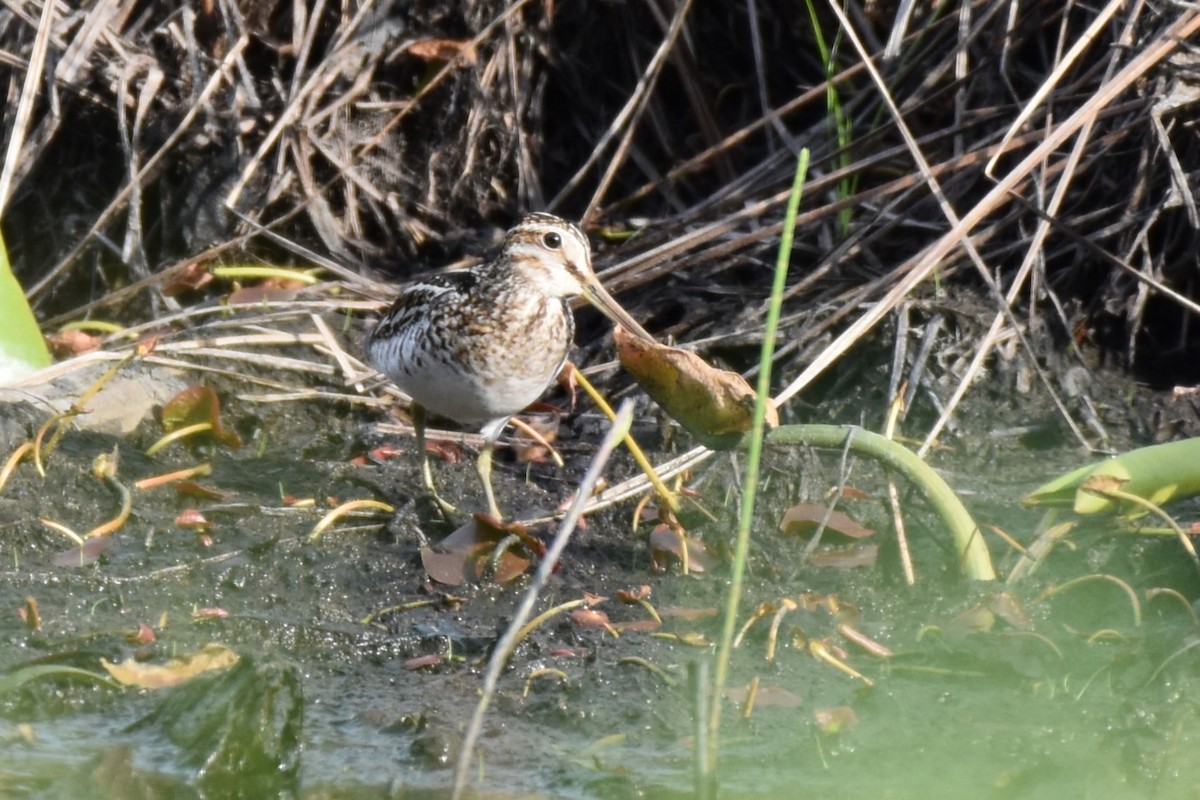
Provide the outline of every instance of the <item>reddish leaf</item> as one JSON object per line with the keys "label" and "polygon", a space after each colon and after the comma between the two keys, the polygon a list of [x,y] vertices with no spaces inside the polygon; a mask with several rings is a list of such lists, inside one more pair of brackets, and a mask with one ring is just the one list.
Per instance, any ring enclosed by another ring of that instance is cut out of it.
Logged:
{"label": "reddish leaf", "polygon": [[56,358],[63,358],[88,352],[98,349],[102,343],[102,337],[94,336],[79,330],[69,330],[52,334],[45,337],[47,344]]}
{"label": "reddish leaf", "polygon": [[405,670],[411,671],[435,666],[442,662],[443,658],[440,654],[429,654],[411,658],[404,661],[402,665]]}
{"label": "reddish leaf", "polygon": [[[438,552],[428,547],[421,550],[422,563],[430,577],[440,583],[456,586],[482,578],[488,569],[497,545],[509,535],[516,535],[525,547],[540,557],[544,552],[544,546],[540,541],[529,535],[524,527],[516,523],[500,524],[485,514],[476,514],[465,524],[453,532],[440,543]],[[532,562],[509,547],[500,557],[493,579],[498,583],[507,583],[524,573]]]}
{"label": "reddish leaf", "polygon": [[174,485],[175,491],[182,496],[208,500],[223,500],[229,498],[232,494],[209,487],[205,486],[194,481],[182,481]]}
{"label": "reddish leaf", "polygon": [[871,495],[864,490],[850,486],[845,486],[841,488],[840,497],[846,500],[865,500],[870,499]]}
{"label": "reddish leaf", "polygon": [[635,589],[618,590],[614,596],[620,602],[626,604],[637,604],[651,595],[651,587],[648,585],[643,585]]}
{"label": "reddish leaf", "polygon": [[153,629],[143,622],[139,622],[139,626],[136,632],[125,636],[125,642],[132,644],[148,644],[156,641],[156,635]]}
{"label": "reddish leaf", "polygon": [[368,454],[368,458],[373,461],[380,462],[399,457],[405,454],[406,450],[393,446],[383,445],[370,450]]}
{"label": "reddish leaf", "polygon": [[585,608],[581,608],[571,612],[570,616],[572,621],[577,625],[584,628],[603,628],[607,630],[612,630],[612,626],[606,613],[600,610]]}
{"label": "reddish leaf", "polygon": [[180,527],[184,527],[200,529],[208,529],[212,527],[212,523],[197,509],[189,508],[180,512],[175,519],[175,524]]}
{"label": "reddish leaf", "polygon": [[476,60],[475,52],[469,40],[456,40],[441,38],[428,38],[414,42],[410,45],[407,52],[411,55],[423,61],[430,62],[447,62],[462,52],[462,64],[471,66]]}
{"label": "reddish leaf", "polygon": [[645,619],[634,620],[616,623],[611,627],[620,632],[637,632],[650,633],[661,629],[662,625],[661,621],[650,618]]}
{"label": "reddish leaf", "polygon": [[448,464],[459,464],[463,459],[463,451],[460,445],[454,442],[435,440],[426,438],[425,443],[425,449],[428,454]]}
{"label": "reddish leaf", "polygon": [[[786,512],[780,524],[781,532],[792,535],[811,536],[828,514],[828,508],[820,504],[801,503],[794,506]],[[865,538],[874,535],[874,531],[866,528],[855,521],[843,512],[832,511],[825,529],[853,539]]]}
{"label": "reddish leaf", "polygon": [[877,561],[878,551],[878,545],[865,545],[852,547],[832,549],[814,553],[809,557],[809,563],[816,567],[829,567],[843,569],[862,567],[873,567]]}

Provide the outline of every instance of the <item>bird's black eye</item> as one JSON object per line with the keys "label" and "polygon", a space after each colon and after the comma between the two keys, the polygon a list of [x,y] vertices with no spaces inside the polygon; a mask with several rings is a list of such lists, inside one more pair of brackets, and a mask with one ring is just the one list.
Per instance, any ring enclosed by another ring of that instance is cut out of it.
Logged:
{"label": "bird's black eye", "polygon": [[561,236],[555,232],[548,232],[542,237],[543,244],[550,249],[557,249],[561,246],[562,242]]}

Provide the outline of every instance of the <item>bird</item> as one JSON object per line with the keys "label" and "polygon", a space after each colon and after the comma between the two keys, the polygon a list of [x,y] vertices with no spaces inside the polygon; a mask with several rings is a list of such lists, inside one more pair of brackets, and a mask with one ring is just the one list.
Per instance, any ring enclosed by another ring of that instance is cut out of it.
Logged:
{"label": "bird", "polygon": [[578,226],[551,213],[529,213],[507,232],[496,256],[467,270],[443,272],[405,286],[368,335],[364,345],[366,360],[409,397],[423,484],[444,514],[454,516],[458,510],[437,493],[424,443],[427,412],[464,424],[479,426],[485,441],[475,464],[491,516],[502,520],[491,481],[492,456],[497,439],[510,418],[540,398],[562,370],[574,341],[574,319],[569,300],[582,296],[615,323],[649,341],[655,341],[602,286],[592,268],[590,242]]}

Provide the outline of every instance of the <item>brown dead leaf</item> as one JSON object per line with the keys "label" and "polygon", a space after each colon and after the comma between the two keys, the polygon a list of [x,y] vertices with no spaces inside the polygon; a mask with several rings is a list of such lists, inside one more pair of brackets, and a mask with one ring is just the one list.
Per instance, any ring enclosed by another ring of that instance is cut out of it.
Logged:
{"label": "brown dead leaf", "polygon": [[182,390],[163,406],[161,414],[164,429],[169,432],[200,423],[207,423],[211,425],[211,437],[233,451],[241,447],[240,437],[232,430],[223,426],[221,421],[220,402],[216,392],[207,386],[195,385]]}
{"label": "brown dead leaf", "polygon": [[709,552],[704,543],[664,524],[660,524],[653,529],[650,535],[651,559],[656,572],[665,572],[671,563],[683,562],[684,546],[688,557],[688,569],[691,573],[698,574],[710,571],[715,564],[715,559]]}
{"label": "brown dead leaf", "polygon": [[123,685],[151,689],[167,688],[184,683],[206,672],[228,669],[236,664],[240,658],[234,651],[223,645],[211,643],[195,653],[170,661],[162,665],[137,662],[131,659],[115,664],[104,658],[100,659],[102,667],[117,681]]}
{"label": "brown dead leaf", "polygon": [[584,628],[602,628],[609,631],[614,631],[613,627],[606,613],[596,609],[582,608],[572,611],[569,615],[572,621],[577,625]]}
{"label": "brown dead leaf", "polygon": [[663,618],[675,618],[687,621],[696,621],[715,617],[719,614],[719,610],[714,607],[698,607],[700,608],[677,606],[669,606],[656,609]]}
{"label": "brown dead leaf", "polygon": [[417,41],[410,45],[407,52],[411,55],[424,61],[434,61],[445,62],[450,60],[462,52],[462,63],[468,66],[473,65],[476,60],[474,48],[470,46],[469,40],[456,40],[440,38],[430,38]]}
{"label": "brown dead leaf", "polygon": [[[621,363],[647,393],[672,417],[708,446],[720,449],[732,448],[740,441],[742,434],[751,428],[756,393],[741,376],[734,372],[716,369],[695,354],[645,341],[617,326],[614,330],[614,338]],[[767,428],[773,428],[779,425],[778,413],[773,404],[767,404]]]}
{"label": "brown dead leaf", "polygon": [[[519,537],[525,549],[540,557],[544,551],[544,545],[518,523],[496,524],[488,515],[476,514],[471,519],[440,542],[437,550],[423,547],[420,552],[423,565],[430,578],[440,583],[455,586],[472,583],[481,579],[489,568],[496,547],[506,536],[515,535]],[[527,571],[532,561],[516,548],[509,547],[501,555],[491,579],[500,584],[510,582]]]}
{"label": "brown dead leaf", "polygon": [[92,335],[80,330],[69,330],[47,335],[45,339],[48,346],[56,358],[65,358],[99,349],[103,341],[102,337]]}
{"label": "brown dead leaf", "polygon": [[[807,537],[813,534],[829,512],[828,507],[822,504],[800,503],[788,509],[780,524],[781,533]],[[874,531],[863,526],[841,511],[832,511],[826,525],[826,530],[854,539],[860,539],[874,535]]]}
{"label": "brown dead leaf", "polygon": [[18,614],[28,630],[33,631],[40,630],[42,623],[37,602],[33,596],[27,596],[24,606],[18,610]]}
{"label": "brown dead leaf", "polygon": [[648,618],[644,619],[620,622],[613,625],[614,629],[621,633],[632,632],[652,633],[662,628],[662,621]]}
{"label": "brown dead leaf", "polygon": [[176,297],[188,291],[194,291],[204,287],[213,281],[214,277],[205,265],[199,261],[192,261],[168,271],[160,289],[161,293],[169,297]]}
{"label": "brown dead leaf", "polygon": [[808,559],[808,563],[814,567],[842,569],[848,569],[864,567],[874,567],[878,558],[878,545],[863,545],[843,548],[835,548],[813,553]]}
{"label": "brown dead leaf", "polygon": [[194,508],[187,508],[180,512],[175,519],[175,524],[180,527],[185,527],[199,529],[208,529],[212,527],[212,524],[202,512]]}
{"label": "brown dead leaf", "polygon": [[636,604],[651,596],[652,588],[648,585],[641,585],[640,587],[627,589],[618,590],[614,595],[618,602],[626,604]]}

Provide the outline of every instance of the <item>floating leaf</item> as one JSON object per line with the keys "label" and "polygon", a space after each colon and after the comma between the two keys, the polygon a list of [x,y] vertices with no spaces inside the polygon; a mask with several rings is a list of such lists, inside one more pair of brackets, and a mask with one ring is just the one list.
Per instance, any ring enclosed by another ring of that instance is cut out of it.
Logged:
{"label": "floating leaf", "polygon": [[873,567],[877,561],[879,549],[877,545],[862,545],[856,546],[823,550],[810,555],[808,562],[811,566],[840,569],[846,569],[866,567]]}
{"label": "floating leaf", "polygon": [[641,619],[615,623],[611,626],[618,632],[634,632],[651,633],[661,629],[663,623],[659,620],[651,619]]}
{"label": "floating leaf", "polygon": [[[755,692],[754,699],[755,707],[767,708],[771,707],[782,708],[794,708],[802,705],[802,701],[799,696],[787,689],[777,685],[760,685]],[[750,686],[743,687],[730,687],[725,690],[724,695],[730,701],[742,705],[746,703],[750,694]]]}
{"label": "floating leaf", "polygon": [[650,537],[651,557],[656,571],[665,571],[671,563],[683,561],[684,547],[686,546],[688,568],[690,572],[699,574],[710,571],[716,560],[709,554],[703,542],[680,533],[664,523],[653,528]]}
{"label": "floating leaf", "polygon": [[[756,393],[738,373],[714,368],[693,353],[645,341],[617,326],[614,330],[614,339],[622,366],[632,374],[641,387],[672,417],[703,442],[711,447],[725,449],[735,446],[743,434],[751,428]],[[773,428],[779,425],[778,412],[771,403],[767,406],[767,428]]]}
{"label": "floating leaf", "polygon": [[195,653],[169,661],[162,665],[137,662],[131,659],[115,664],[102,657],[100,663],[112,677],[123,685],[151,689],[165,688],[179,685],[207,672],[227,669],[238,663],[239,657],[232,649],[212,642]]}
{"label": "floating leaf", "polygon": [[781,533],[806,537],[813,535],[828,513],[827,530],[855,540],[874,535],[874,531],[863,526],[841,511],[834,511],[830,514],[827,506],[820,504],[801,503],[789,508],[780,524]]}
{"label": "floating leaf", "polygon": [[1032,630],[1034,626],[1026,610],[1011,592],[1001,592],[991,598],[988,604],[988,609],[1013,628],[1019,630]]}
{"label": "floating leaf", "polygon": [[[430,578],[440,583],[456,586],[482,579],[491,566],[496,548],[506,537],[515,536],[538,557],[545,551],[540,541],[529,535],[524,527],[517,523],[499,524],[485,514],[477,514],[444,539],[437,550],[427,547],[421,549],[422,563]],[[524,573],[530,566],[532,560],[506,548],[495,564],[495,574],[491,577],[498,583],[507,583]]]}
{"label": "floating leaf", "polygon": [[719,610],[714,607],[705,607],[699,608],[676,606],[671,606],[658,609],[660,616],[665,617],[681,619],[687,621],[697,621],[715,617],[719,614]]}

